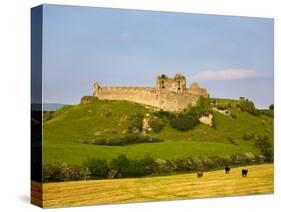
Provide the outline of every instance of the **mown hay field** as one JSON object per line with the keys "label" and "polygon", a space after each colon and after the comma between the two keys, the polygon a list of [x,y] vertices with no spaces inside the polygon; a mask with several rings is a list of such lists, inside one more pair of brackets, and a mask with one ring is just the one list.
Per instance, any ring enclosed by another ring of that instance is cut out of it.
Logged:
{"label": "mown hay field", "polygon": [[[150,201],[169,200],[195,198],[217,197],[256,194],[269,194],[274,192],[274,175],[273,164],[260,165],[232,168],[230,174],[225,174],[223,170],[208,172],[204,172],[204,177],[198,178],[196,173],[182,174],[168,176],[124,179],[95,180],[52,183],[43,184],[43,207],[50,207],[73,206],[99,204],[121,203]],[[241,177],[241,170],[246,167],[249,170],[248,177]],[[33,183],[34,190],[37,183]]]}

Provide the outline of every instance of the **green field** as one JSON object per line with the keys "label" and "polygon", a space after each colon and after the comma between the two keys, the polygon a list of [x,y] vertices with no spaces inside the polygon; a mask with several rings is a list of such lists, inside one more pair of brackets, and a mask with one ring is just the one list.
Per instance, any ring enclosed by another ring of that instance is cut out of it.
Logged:
{"label": "green field", "polygon": [[[141,158],[148,155],[156,159],[171,159],[183,156],[212,156],[229,155],[248,152],[259,153],[259,150],[255,146],[253,141],[243,140],[243,135],[247,133],[252,133],[256,135],[268,135],[271,142],[273,142],[273,118],[268,116],[253,116],[246,112],[239,112],[236,119],[214,112],[216,123],[216,129],[200,124],[192,130],[184,132],[178,131],[170,127],[168,123],[165,124],[165,128],[159,133],[148,133],[152,136],[160,138],[165,142],[157,143],[151,143],[137,144],[125,146],[101,146],[89,144],[82,144],[86,140],[92,140],[98,138],[109,138],[121,135],[127,129],[131,122],[130,117],[136,114],[152,114],[153,112],[147,107],[134,103],[122,101],[104,101],[96,100],[92,103],[81,105],[67,106],[56,111],[51,119],[44,122],[43,135],[44,140],[43,147],[44,154],[43,158],[45,164],[55,161],[66,162],[70,164],[80,164],[89,157],[94,157],[109,160],[122,153],[126,155],[130,158]],[[233,138],[237,145],[229,142],[229,137]],[[219,100],[225,102],[230,101],[233,105],[236,100]]]}
{"label": "green field", "polygon": [[167,142],[148,144],[137,144],[125,146],[105,146],[70,143],[70,144],[65,143],[53,145],[45,150],[45,156],[44,160],[47,164],[53,161],[59,161],[66,162],[72,164],[80,164],[88,158],[93,157],[109,160],[116,157],[120,154],[124,154],[128,156],[128,158],[135,159],[139,159],[144,158],[147,154],[157,159],[174,159],[178,157],[185,156],[207,156],[228,155],[248,152],[257,153],[258,150],[249,145],[235,146],[231,144],[196,141],[167,141]]}
{"label": "green field", "polygon": [[[43,207],[75,206],[82,205],[120,203],[152,201],[197,198],[231,196],[255,194],[270,194],[274,192],[273,181],[274,172],[272,164],[259,165],[235,168],[231,169],[230,174],[225,174],[223,170],[209,172],[205,172],[203,178],[197,178],[196,173],[184,174],[169,176],[140,178],[100,180],[77,181],[71,182],[49,183],[43,184]],[[32,201],[36,203],[36,191],[41,189],[40,184],[32,182],[33,196]],[[241,168],[246,168],[249,170],[248,177],[241,177]]]}

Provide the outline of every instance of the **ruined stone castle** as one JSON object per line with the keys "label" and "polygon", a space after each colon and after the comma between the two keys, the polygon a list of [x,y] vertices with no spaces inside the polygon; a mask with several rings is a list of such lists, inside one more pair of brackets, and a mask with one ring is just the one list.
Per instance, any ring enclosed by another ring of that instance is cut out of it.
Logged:
{"label": "ruined stone castle", "polygon": [[208,93],[206,89],[202,88],[196,83],[191,84],[190,88],[187,88],[186,80],[185,76],[180,74],[176,74],[173,78],[163,75],[158,76],[156,82],[156,87],[102,87],[98,82],[94,83],[94,96],[102,100],[124,100],[155,107],[163,110],[170,111],[179,111],[185,109],[189,105],[195,105],[197,100],[200,96],[207,97]]}

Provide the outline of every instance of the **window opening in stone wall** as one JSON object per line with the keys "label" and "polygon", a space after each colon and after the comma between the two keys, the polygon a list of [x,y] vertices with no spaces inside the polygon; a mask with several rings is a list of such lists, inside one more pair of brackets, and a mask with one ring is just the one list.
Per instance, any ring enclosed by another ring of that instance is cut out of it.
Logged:
{"label": "window opening in stone wall", "polygon": [[162,85],[162,89],[166,88],[165,87],[163,79],[161,83]]}

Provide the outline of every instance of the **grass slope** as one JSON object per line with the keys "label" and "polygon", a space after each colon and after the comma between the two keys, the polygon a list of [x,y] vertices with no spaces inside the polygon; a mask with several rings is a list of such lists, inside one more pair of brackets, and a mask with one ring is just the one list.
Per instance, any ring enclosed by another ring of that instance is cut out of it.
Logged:
{"label": "grass slope", "polygon": [[[233,168],[229,174],[224,174],[224,170],[210,172],[206,172],[202,178],[197,178],[196,173],[188,174],[183,174],[170,176],[142,178],[128,179],[98,180],[57,183],[51,183],[43,184],[44,198],[43,207],[73,206],[99,204],[136,202],[147,201],[171,200],[175,199],[198,198],[230,196],[257,194],[264,194],[273,193],[273,164],[262,165],[250,166],[246,167],[249,171],[247,178],[241,177],[241,169],[245,167]],[[32,188],[36,191],[37,183],[32,183]]]}
{"label": "grass slope", "polygon": [[[160,133],[151,133],[152,136],[162,138],[165,142],[160,143],[142,144],[138,144],[126,146],[100,146],[81,143],[85,140],[89,140],[99,138],[109,138],[117,135],[121,135],[123,131],[127,129],[131,122],[130,117],[135,114],[141,114],[152,113],[147,107],[134,103],[122,101],[101,101],[97,100],[92,103],[83,105],[67,106],[56,111],[51,120],[44,122],[43,143],[44,163],[49,163],[53,161],[61,161],[73,164],[80,164],[89,157],[95,157],[109,160],[122,153],[126,154],[130,158],[141,158],[148,154],[154,158],[167,159],[176,158],[182,156],[200,156],[227,155],[248,152],[260,152],[254,146],[253,141],[243,141],[242,136],[246,133],[252,133],[256,135],[268,134],[272,142],[273,140],[273,119],[267,116],[254,116],[244,112],[240,112],[235,119],[229,117],[216,112],[215,117],[217,128],[214,129],[205,125],[201,124],[191,131],[183,132],[171,128],[168,123]],[[229,142],[228,137],[234,138],[239,145],[235,145]]]}

